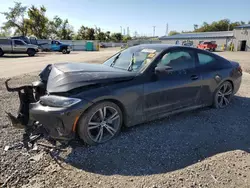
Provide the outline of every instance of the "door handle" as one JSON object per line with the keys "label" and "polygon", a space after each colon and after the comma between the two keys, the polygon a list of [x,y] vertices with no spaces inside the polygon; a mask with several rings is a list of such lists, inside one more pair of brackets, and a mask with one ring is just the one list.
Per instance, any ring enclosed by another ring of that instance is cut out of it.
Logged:
{"label": "door handle", "polygon": [[191,80],[196,80],[200,77],[197,75],[192,75],[191,78]]}

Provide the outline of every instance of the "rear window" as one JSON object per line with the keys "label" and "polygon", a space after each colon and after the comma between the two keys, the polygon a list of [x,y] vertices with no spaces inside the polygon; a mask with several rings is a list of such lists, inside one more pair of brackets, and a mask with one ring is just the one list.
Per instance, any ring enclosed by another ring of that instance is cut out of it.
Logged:
{"label": "rear window", "polygon": [[0,39],[0,44],[5,45],[11,44],[10,40],[6,39]]}
{"label": "rear window", "polygon": [[204,44],[211,44],[211,42],[204,42]]}

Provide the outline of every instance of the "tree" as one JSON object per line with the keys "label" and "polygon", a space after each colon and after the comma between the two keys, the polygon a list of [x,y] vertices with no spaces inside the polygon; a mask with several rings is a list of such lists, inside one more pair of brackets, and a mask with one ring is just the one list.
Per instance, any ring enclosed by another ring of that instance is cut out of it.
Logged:
{"label": "tree", "polygon": [[64,20],[59,31],[59,38],[65,40],[72,40],[74,32],[73,33],[73,28],[69,23],[67,18],[66,20]]}
{"label": "tree", "polygon": [[198,25],[196,24],[194,24],[194,30],[197,30],[198,29]]}
{"label": "tree", "polygon": [[0,37],[9,37],[11,35],[11,31],[8,29],[6,29],[0,28]]}
{"label": "tree", "polygon": [[32,33],[32,34],[41,39],[46,39],[48,36],[48,25],[49,19],[45,16],[46,10],[47,9],[43,6],[39,7],[41,8],[36,8],[33,4],[28,10],[28,14],[29,18],[28,22],[30,29]]}
{"label": "tree", "polygon": [[111,40],[115,42],[121,42],[122,40],[122,34],[120,33],[113,33],[111,36]]}
{"label": "tree", "polygon": [[175,31],[170,31],[169,34],[169,36],[176,35],[177,34],[181,34],[179,32]]}
{"label": "tree", "polygon": [[224,31],[233,30],[236,26],[243,25],[246,23],[243,21],[234,22],[230,22],[230,20],[228,19],[222,19],[222,20],[211,22],[213,23],[209,24],[206,22],[204,22],[201,26],[201,27],[195,29],[194,32],[205,32],[220,31]]}
{"label": "tree", "polygon": [[87,40],[95,40],[95,32],[94,28],[87,28],[86,39]]}
{"label": "tree", "polygon": [[106,37],[106,41],[110,41],[111,39],[111,35],[110,37],[111,32],[109,31],[108,31],[105,33]]}
{"label": "tree", "polygon": [[129,36],[123,36],[122,41],[122,42],[126,43],[130,40],[131,40],[133,39]]}
{"label": "tree", "polygon": [[47,25],[48,29],[48,34],[51,39],[57,39],[68,40],[72,40],[74,36],[74,34],[73,27],[69,24],[68,19],[64,20],[63,20],[58,16],[56,16],[52,19],[54,20],[49,21]]}
{"label": "tree", "polygon": [[101,32],[96,35],[96,40],[102,41],[106,41],[106,34],[103,32]]}
{"label": "tree", "polygon": [[2,12],[2,13],[7,21],[3,24],[3,29],[15,29],[15,34],[27,35],[29,31],[28,23],[28,19],[24,18],[27,8],[26,6],[21,6],[23,5],[19,2],[15,2],[15,4],[13,8],[10,7],[9,10],[9,12]]}
{"label": "tree", "polygon": [[48,26],[48,33],[50,38],[52,39],[59,38],[60,36],[60,32],[61,26],[63,22],[63,20],[58,16],[56,16],[52,19],[54,20],[49,21]]}
{"label": "tree", "polygon": [[95,34],[96,36],[95,31],[95,30],[94,28],[84,27],[86,26],[81,26],[81,27],[78,31],[76,38],[76,39],[81,40],[95,40]]}

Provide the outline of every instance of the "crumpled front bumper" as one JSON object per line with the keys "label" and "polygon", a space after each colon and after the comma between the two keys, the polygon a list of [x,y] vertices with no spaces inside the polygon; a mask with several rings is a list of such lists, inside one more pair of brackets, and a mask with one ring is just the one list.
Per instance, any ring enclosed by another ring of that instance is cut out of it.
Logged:
{"label": "crumpled front bumper", "polygon": [[34,122],[38,121],[44,127],[48,134],[48,135],[54,139],[61,140],[69,140],[75,137],[75,132],[76,124],[81,113],[80,109],[61,108],[57,108],[53,107],[43,106],[38,102],[34,103],[29,104],[29,122]]}
{"label": "crumpled front bumper", "polygon": [[71,106],[67,108],[63,108],[44,106],[34,97],[34,88],[31,86],[22,86],[18,88],[10,88],[8,85],[8,79],[5,84],[8,91],[11,92],[18,92],[19,96],[20,104],[17,118],[9,112],[6,112],[11,123],[14,127],[19,128],[24,128],[28,134],[35,132],[41,127],[46,130],[46,135],[56,140],[70,140],[75,137],[76,125],[79,118],[82,113],[88,105],[87,102],[83,101],[77,104],[78,105]]}

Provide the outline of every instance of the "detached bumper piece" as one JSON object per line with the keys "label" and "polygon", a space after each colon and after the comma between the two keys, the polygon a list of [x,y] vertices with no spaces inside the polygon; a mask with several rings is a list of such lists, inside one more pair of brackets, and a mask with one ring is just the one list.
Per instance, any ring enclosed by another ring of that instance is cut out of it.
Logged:
{"label": "detached bumper piece", "polygon": [[13,126],[17,128],[26,128],[28,127],[29,119],[29,104],[32,103],[36,102],[35,98],[33,94],[33,87],[31,86],[23,86],[14,88],[10,88],[8,84],[8,81],[11,79],[9,79],[5,81],[5,84],[7,91],[12,92],[18,92],[18,94],[20,102],[18,113],[18,116],[16,117],[10,113],[8,112],[6,112],[7,115]]}
{"label": "detached bumper piece", "polygon": [[[25,129],[24,139],[28,139],[29,137],[36,134],[40,134],[47,139],[51,139],[61,141],[71,140],[74,136],[72,129],[73,122],[72,121],[77,114],[73,112],[66,113],[60,109],[56,109],[50,108],[43,106],[38,102],[40,97],[36,92],[38,88],[37,87],[37,83],[31,86],[23,86],[15,88],[10,88],[8,84],[9,79],[5,81],[6,89],[10,92],[18,92],[20,103],[17,117],[9,112],[6,112],[8,118],[13,126],[13,127],[21,129]],[[65,127],[65,124],[70,125]]]}

